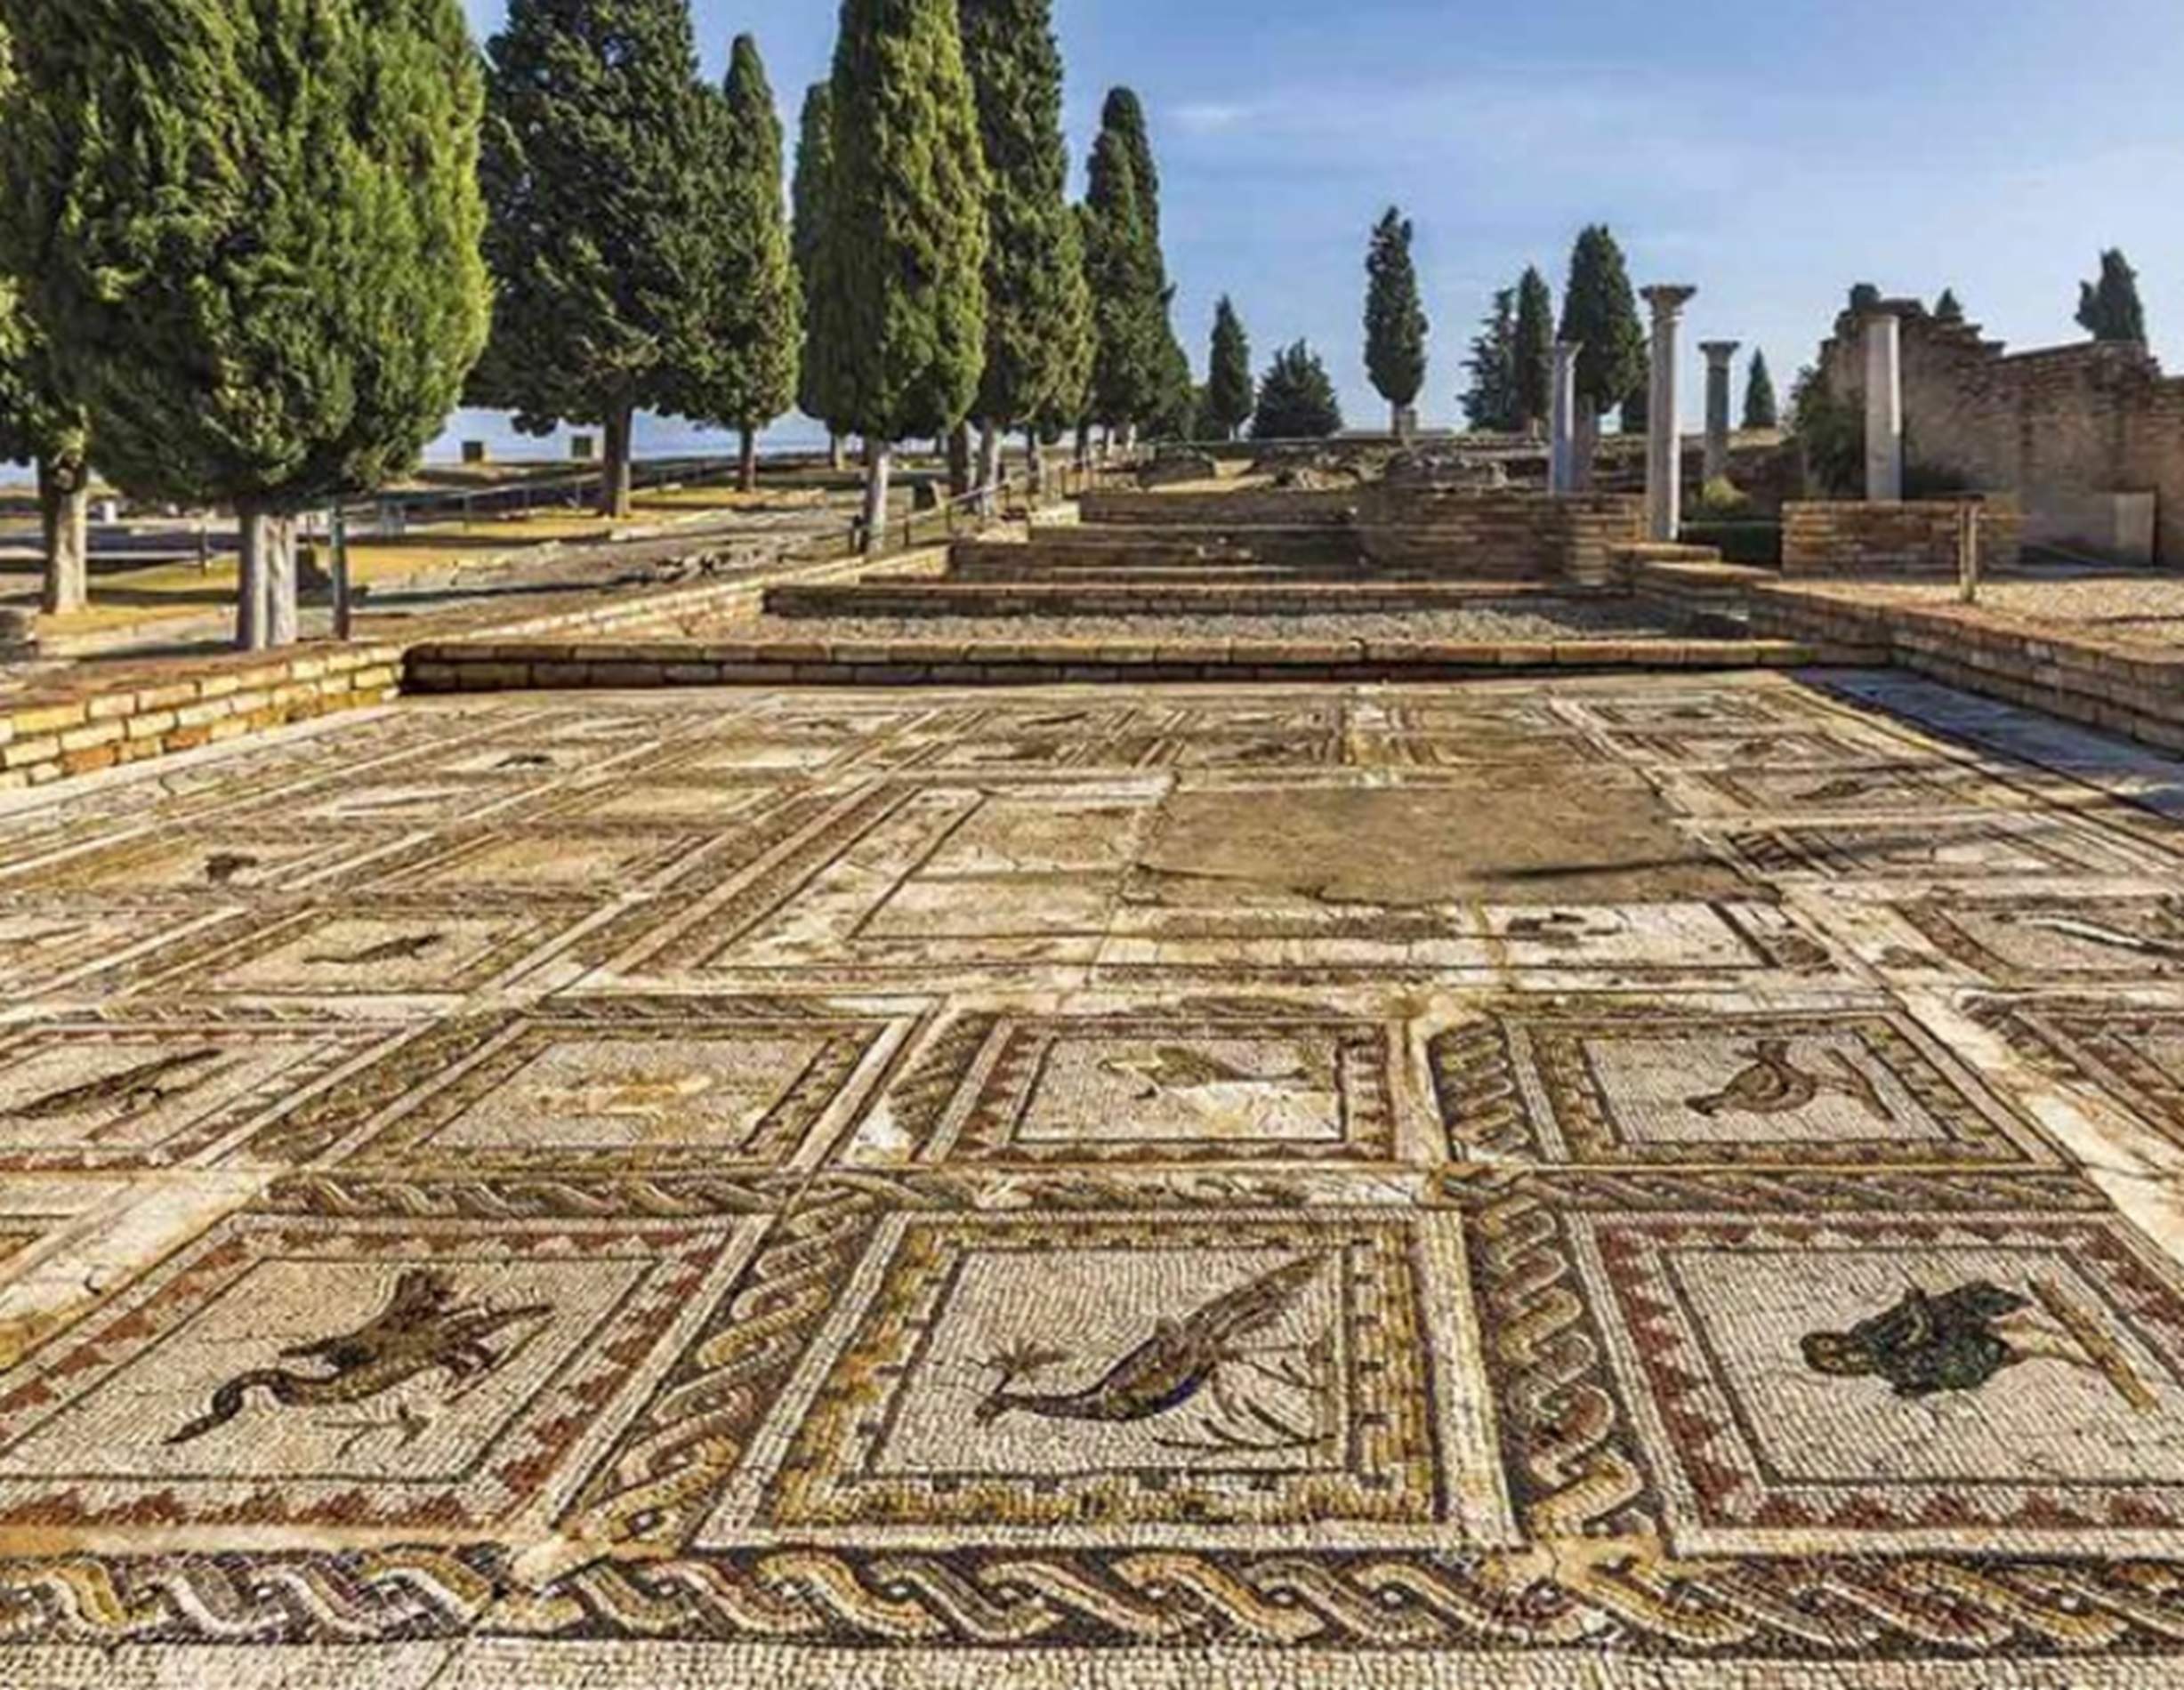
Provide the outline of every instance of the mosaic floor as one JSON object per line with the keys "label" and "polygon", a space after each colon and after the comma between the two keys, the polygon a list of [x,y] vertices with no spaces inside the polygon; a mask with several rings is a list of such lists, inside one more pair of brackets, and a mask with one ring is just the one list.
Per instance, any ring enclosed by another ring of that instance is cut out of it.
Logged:
{"label": "mosaic floor", "polygon": [[0,1684],[348,1686],[2140,1686],[2184,1681],[2184,765],[1904,678],[1859,675],[1378,689],[594,696],[429,702],[0,808]]}

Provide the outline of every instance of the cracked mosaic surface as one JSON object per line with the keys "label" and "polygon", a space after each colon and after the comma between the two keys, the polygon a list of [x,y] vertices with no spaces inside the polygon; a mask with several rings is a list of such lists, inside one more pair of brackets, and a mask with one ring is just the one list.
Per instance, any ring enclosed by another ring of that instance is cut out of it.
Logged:
{"label": "cracked mosaic surface", "polygon": [[438,700],[0,808],[0,1682],[422,1686],[1177,1684],[1847,1685],[2155,1685],[2184,1671],[2184,940],[2173,825],[2132,798],[2177,787],[2175,763],[1925,684],[1865,675],[1310,689],[620,695]]}

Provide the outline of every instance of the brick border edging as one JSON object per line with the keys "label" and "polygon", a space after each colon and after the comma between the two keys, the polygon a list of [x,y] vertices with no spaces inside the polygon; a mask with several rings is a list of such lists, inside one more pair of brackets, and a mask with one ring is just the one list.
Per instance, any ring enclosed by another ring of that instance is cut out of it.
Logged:
{"label": "brick border edging", "polygon": [[1736,609],[1746,616],[1754,632],[1772,637],[1865,648],[1875,653],[1874,666],[1891,666],[2170,751],[2184,752],[2184,655],[2170,659],[2068,633],[2000,621],[1972,608],[1860,602],[1783,583],[1770,572],[1726,565],[1687,566],[1636,561],[1627,570],[1639,596],[1681,611]]}
{"label": "brick border edging", "polygon": [[279,654],[230,654],[78,667],[14,700],[0,698],[0,793],[182,752],[344,711],[385,704],[401,694],[410,653],[428,640],[435,649],[465,649],[480,640],[672,623],[682,616],[714,616],[743,601],[754,605],[768,586],[785,579],[813,579],[862,567],[862,559],[843,559],[761,572],[742,580],[652,590],[513,621],[496,618],[488,606],[419,620],[418,639],[306,644]]}
{"label": "brick border edging", "polygon": [[1862,664],[1871,654],[1786,640],[1656,640],[1492,643],[1429,641],[1309,642],[1230,640],[1116,642],[770,642],[759,644],[528,642],[418,646],[407,657],[405,689],[425,694],[723,686],[1014,685],[1163,682],[1418,680],[1644,671],[1695,672]]}

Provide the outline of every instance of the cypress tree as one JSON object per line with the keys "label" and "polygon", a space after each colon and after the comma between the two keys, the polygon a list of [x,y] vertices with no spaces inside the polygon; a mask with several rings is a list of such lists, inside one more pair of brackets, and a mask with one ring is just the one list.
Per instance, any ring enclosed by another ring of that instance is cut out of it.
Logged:
{"label": "cypress tree", "polygon": [[1471,430],[1484,432],[1510,432],[1517,429],[1519,414],[1517,353],[1518,349],[1517,289],[1497,290],[1492,309],[1473,342],[1465,366],[1472,376],[1461,401]]}
{"label": "cypress tree", "polygon": [[1062,61],[1052,25],[1052,0],[959,0],[964,58],[977,104],[983,151],[990,179],[988,205],[992,236],[986,265],[987,316],[985,368],[974,410],[982,428],[979,483],[988,489],[998,481],[1000,434],[1078,405],[1090,376],[1092,325],[1079,223],[1067,198],[1068,154],[1062,130]]}
{"label": "cypress tree", "polygon": [[1251,419],[1256,402],[1255,383],[1251,366],[1248,336],[1229,297],[1224,294],[1217,303],[1209,356],[1209,378],[1205,391],[1205,416],[1214,425],[1219,439],[1233,441],[1238,430]]}
{"label": "cypress tree", "polygon": [[1326,438],[1342,431],[1343,422],[1337,396],[1323,361],[1306,342],[1300,341],[1278,352],[1260,384],[1258,406],[1252,427],[1254,439],[1277,440]]}
{"label": "cypress tree", "polygon": [[715,234],[721,269],[714,356],[685,408],[693,415],[736,428],[739,435],[739,485],[745,493],[755,489],[757,433],[794,405],[798,383],[802,307],[783,197],[783,134],[770,85],[754,38],[745,33],[734,39],[727,77],[714,113],[717,137]]}
{"label": "cypress tree", "polygon": [[1164,282],[1156,267],[1158,254],[1148,238],[1128,147],[1116,133],[1104,129],[1094,143],[1083,216],[1086,268],[1095,328],[1095,353],[1089,414],[1109,429],[1131,427],[1159,408],[1167,364],[1162,330]]}
{"label": "cypress tree", "polygon": [[1775,388],[1763,350],[1755,350],[1750,365],[1743,415],[1743,428],[1751,431],[1773,431],[1780,427],[1779,406]]}
{"label": "cypress tree", "polygon": [[492,214],[486,247],[498,286],[491,342],[472,390],[476,401],[514,410],[519,428],[543,434],[559,422],[601,425],[606,437],[601,513],[619,517],[629,511],[633,423],[637,410],[683,406],[717,352],[713,337],[725,310],[718,233],[717,148],[693,143],[720,132],[713,94],[700,84],[687,0],[511,0],[504,28],[488,45],[489,117],[480,173]]}
{"label": "cypress tree", "polygon": [[138,0],[12,0],[23,91],[6,124],[5,264],[26,280],[30,317],[44,332],[61,385],[88,413],[101,471],[128,493],[162,501],[232,503],[245,540],[238,640],[246,646],[284,642],[296,632],[292,515],[334,496],[372,488],[407,469],[442,427],[484,340],[488,308],[476,169],[482,92],[459,0],[227,0],[149,7]]}
{"label": "cypress tree", "polygon": [[1537,268],[1527,266],[1519,284],[1515,337],[1515,425],[1519,431],[1535,434],[1545,431],[1551,411],[1555,332],[1552,294]]}
{"label": "cypress tree", "polygon": [[836,155],[826,267],[832,272],[844,418],[866,440],[867,472],[864,521],[867,550],[877,551],[883,539],[892,443],[906,437],[946,437],[971,412],[983,373],[987,325],[984,270],[988,242],[987,188],[976,106],[964,63],[955,0],[843,0],[831,84]]}
{"label": "cypress tree", "polygon": [[1588,477],[1600,416],[1619,406],[1641,382],[1645,371],[1645,339],[1623,254],[1608,229],[1596,224],[1581,232],[1573,252],[1559,339],[1584,343],[1576,367],[1580,463]]}
{"label": "cypress tree", "polygon": [[1373,232],[1367,262],[1368,286],[1365,316],[1367,371],[1376,390],[1389,404],[1398,426],[1402,413],[1414,403],[1424,384],[1428,366],[1426,347],[1430,326],[1422,304],[1413,254],[1414,226],[1391,206]]}
{"label": "cypress tree", "polygon": [[1946,324],[1962,324],[1966,320],[1963,308],[1952,288],[1945,288],[1935,305],[1934,315],[1936,321]]}
{"label": "cypress tree", "polygon": [[834,156],[831,83],[821,81],[809,88],[802,112],[793,190],[792,249],[802,292],[802,344],[796,404],[804,414],[826,425],[830,437],[830,457],[834,470],[843,468],[842,437],[847,431],[835,361],[840,343],[834,323],[831,276],[825,267]]}
{"label": "cypress tree", "polygon": [[2144,343],[2148,338],[2145,315],[2138,287],[2136,272],[2119,249],[2108,249],[2100,254],[2100,273],[2098,282],[2083,284],[2076,319],[2098,342]]}
{"label": "cypress tree", "polygon": [[[1104,273],[1127,288],[1130,301],[1119,310],[1131,320],[1124,336],[1132,343],[1129,350],[1115,349],[1121,363],[1108,401],[1096,406],[1101,422],[1131,429],[1173,413],[1190,380],[1189,358],[1173,330],[1172,311],[1174,292],[1168,280],[1164,251],[1160,178],[1141,102],[1132,89],[1121,87],[1111,90],[1103,104],[1100,141],[1094,145],[1092,189],[1087,200],[1097,211],[1100,147],[1108,141],[1127,169],[1132,209],[1129,216],[1113,223],[1104,237],[1134,243],[1136,249],[1125,260],[1113,257],[1108,264],[1090,262],[1096,308]],[[1123,414],[1110,415],[1114,393],[1129,393],[1132,406]],[[1087,229],[1087,240],[1102,237]]]}

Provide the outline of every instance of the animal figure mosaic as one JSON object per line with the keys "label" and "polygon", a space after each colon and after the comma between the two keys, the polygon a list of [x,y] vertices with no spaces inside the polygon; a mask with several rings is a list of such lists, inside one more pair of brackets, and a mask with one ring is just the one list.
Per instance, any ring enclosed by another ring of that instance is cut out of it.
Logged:
{"label": "animal figure mosaic", "polygon": [[474,1380],[501,1365],[507,1356],[488,1347],[487,1340],[512,1327],[551,1317],[552,1307],[537,1303],[499,1310],[484,1302],[459,1302],[455,1286],[445,1275],[430,1269],[410,1269],[401,1275],[385,1308],[367,1324],[347,1333],[282,1350],[283,1360],[322,1363],[329,1371],[315,1377],[279,1366],[250,1370],[218,1387],[207,1411],[165,1440],[172,1446],[189,1444],[236,1420],[254,1391],[262,1391],[282,1407],[355,1404],[376,1398],[429,1372],[442,1371],[454,1380]]}
{"label": "animal figure mosaic", "polygon": [[1841,1052],[1828,1052],[1835,1074],[1809,1073],[1794,1063],[1788,1039],[1774,1038],[1759,1042],[1749,1065],[1720,1090],[1687,1098],[1687,1107],[1708,1118],[1731,1113],[1769,1116],[1797,1114],[1829,1093],[1842,1095],[1882,1122],[1893,1118],[1874,1082]]}
{"label": "animal figure mosaic", "polygon": [[[1037,1393],[1013,1388],[1016,1380],[1070,1360],[1066,1352],[1041,1348],[1013,1351],[992,1362],[1003,1382],[978,1408],[974,1419],[983,1427],[1017,1412],[1053,1420],[1119,1424],[1149,1421],[1182,1407],[1211,1390],[1225,1411],[1288,1443],[1310,1442],[1311,1434],[1279,1420],[1257,1404],[1229,1395],[1221,1383],[1223,1368],[1251,1360],[1239,1348],[1243,1340],[1269,1328],[1289,1313],[1322,1270],[1318,1259],[1304,1258],[1268,1273],[1198,1308],[1182,1319],[1157,1322],[1153,1336],[1116,1362],[1095,1383],[1072,1393]],[[1230,1435],[1229,1447],[1249,1447],[1249,1437]],[[1294,1374],[1284,1374],[1283,1383],[1305,1383]]]}
{"label": "animal figure mosaic", "polygon": [[222,1056],[217,1049],[197,1049],[148,1059],[117,1072],[44,1094],[4,1111],[9,1117],[26,1120],[61,1119],[90,1109],[110,1108],[125,1115],[157,1105],[183,1081]]}

